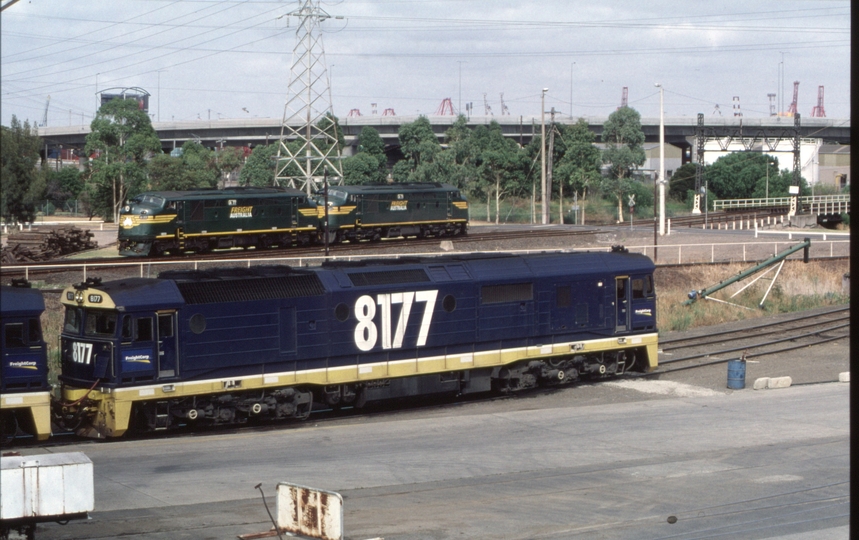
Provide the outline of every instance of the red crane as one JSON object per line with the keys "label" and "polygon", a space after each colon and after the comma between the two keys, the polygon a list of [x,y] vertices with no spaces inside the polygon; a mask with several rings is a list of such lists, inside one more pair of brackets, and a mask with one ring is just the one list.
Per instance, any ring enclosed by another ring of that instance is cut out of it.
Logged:
{"label": "red crane", "polygon": [[800,82],[795,80],[794,85],[793,100],[788,110],[788,116],[795,116],[797,112],[798,90]]}
{"label": "red crane", "polygon": [[818,98],[817,105],[812,109],[811,117],[817,117],[822,118],[826,117],[824,106],[824,86],[820,85],[818,88]]}
{"label": "red crane", "polygon": [[362,115],[359,109],[355,108],[356,109],[351,109],[348,114],[347,117],[358,117],[362,116]]}
{"label": "red crane", "polygon": [[445,115],[453,116],[454,112],[451,98],[447,97],[449,98],[444,98],[435,113],[436,115],[441,116],[447,116]]}

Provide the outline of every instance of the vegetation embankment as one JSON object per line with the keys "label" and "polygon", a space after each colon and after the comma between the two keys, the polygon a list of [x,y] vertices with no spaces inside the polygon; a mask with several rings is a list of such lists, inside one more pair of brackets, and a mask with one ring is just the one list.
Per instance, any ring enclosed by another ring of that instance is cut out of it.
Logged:
{"label": "vegetation embankment", "polygon": [[657,305],[657,325],[661,332],[680,331],[696,327],[710,326],[727,322],[757,318],[782,313],[801,311],[827,306],[846,305],[850,304],[849,283],[845,289],[843,278],[849,271],[849,260],[831,260],[813,261],[807,264],[789,259],[782,269],[762,307],[759,306],[775,272],[774,270],[732,298],[730,297],[751,282],[757,274],[715,293],[712,297],[732,304],[701,299],[689,305],[685,305],[689,292],[714,285],[731,277],[748,268],[748,264],[734,264],[723,266],[658,267],[655,278],[658,296]]}

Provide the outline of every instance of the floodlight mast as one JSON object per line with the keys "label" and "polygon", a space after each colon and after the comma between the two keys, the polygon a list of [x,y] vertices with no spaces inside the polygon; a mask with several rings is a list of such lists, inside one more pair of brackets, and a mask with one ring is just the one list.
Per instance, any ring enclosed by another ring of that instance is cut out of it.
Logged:
{"label": "floodlight mast", "polygon": [[321,22],[332,17],[319,7],[319,0],[301,0],[299,8],[287,15],[299,18],[300,22],[296,34],[296,43],[292,57],[292,66],[278,149],[274,180],[274,185],[285,185],[304,190],[309,195],[323,185],[326,170],[330,180],[339,185],[343,183],[342,158],[337,135],[337,123],[333,113],[330,82],[320,28]]}

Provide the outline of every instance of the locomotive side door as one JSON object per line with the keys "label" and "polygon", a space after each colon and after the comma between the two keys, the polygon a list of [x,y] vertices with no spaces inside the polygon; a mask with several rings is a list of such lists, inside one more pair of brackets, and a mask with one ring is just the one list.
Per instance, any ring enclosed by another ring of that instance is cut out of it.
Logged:
{"label": "locomotive side door", "polygon": [[615,301],[616,311],[616,332],[624,332],[630,330],[630,297],[631,293],[630,286],[630,280],[628,276],[620,276],[616,278],[616,297]]}
{"label": "locomotive side door", "polygon": [[164,378],[173,377],[177,375],[177,348],[176,315],[175,311],[166,313],[158,313],[157,335],[158,351],[158,378]]}

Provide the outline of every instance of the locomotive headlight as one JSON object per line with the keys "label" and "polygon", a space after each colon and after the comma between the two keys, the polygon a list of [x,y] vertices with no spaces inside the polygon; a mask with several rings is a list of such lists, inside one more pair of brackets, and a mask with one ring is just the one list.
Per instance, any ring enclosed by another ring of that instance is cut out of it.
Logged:
{"label": "locomotive headlight", "polygon": [[148,214],[148,210],[143,210],[139,213],[142,215],[146,215]]}
{"label": "locomotive headlight", "polygon": [[84,295],[82,291],[79,290],[75,292],[75,301],[78,303],[83,303],[84,297]]}
{"label": "locomotive headlight", "polygon": [[130,211],[130,207],[129,205],[125,205],[123,208],[124,213],[125,212],[129,212]]}

